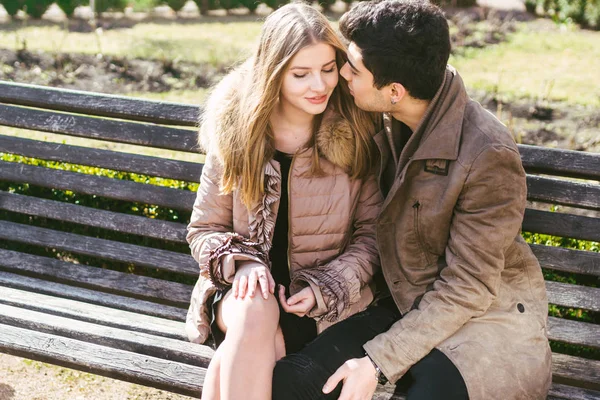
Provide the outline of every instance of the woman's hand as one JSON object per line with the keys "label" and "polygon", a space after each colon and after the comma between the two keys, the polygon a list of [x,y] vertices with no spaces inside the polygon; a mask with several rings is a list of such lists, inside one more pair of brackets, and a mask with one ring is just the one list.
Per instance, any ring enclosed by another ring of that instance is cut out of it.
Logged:
{"label": "woman's hand", "polygon": [[275,288],[275,282],[268,268],[257,262],[246,261],[240,266],[236,272],[232,286],[232,293],[235,298],[245,299],[246,294],[253,298],[258,284],[265,300],[268,298],[269,293],[274,294]]}
{"label": "woman's hand", "polygon": [[279,287],[279,295],[280,303],[285,312],[294,314],[300,317],[304,317],[316,304],[316,298],[313,290],[308,286],[286,300],[285,293],[285,287],[281,284]]}

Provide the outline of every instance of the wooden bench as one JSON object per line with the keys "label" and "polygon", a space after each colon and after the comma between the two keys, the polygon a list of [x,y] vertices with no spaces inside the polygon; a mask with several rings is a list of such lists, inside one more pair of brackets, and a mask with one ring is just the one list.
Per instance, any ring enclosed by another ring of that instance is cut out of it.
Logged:
{"label": "wooden bench", "polygon": [[[0,161],[0,270],[0,351],[192,396],[199,397],[206,368],[213,352],[209,347],[187,343],[184,331],[184,320],[193,283],[199,268],[188,252],[184,231],[195,196],[193,191],[155,185],[139,181],[119,179],[16,162]],[[16,137],[7,126],[123,144],[197,154],[195,126],[200,109],[193,106],[0,82],[0,153],[197,183],[202,169],[202,163],[57,143],[56,139],[38,140]],[[595,154],[521,146],[522,158],[528,173],[529,197],[530,201],[568,206],[569,213],[527,209],[523,231],[600,242],[600,156]],[[595,359],[600,348],[600,288],[547,281],[548,294],[551,304],[592,312],[594,323],[549,317],[549,334],[552,341],[590,348]],[[600,361],[554,352],[554,382],[549,399],[600,399]],[[539,245],[531,245],[545,270],[580,274],[597,280],[600,275],[600,253]],[[179,223],[129,213],[122,210],[151,208],[151,204],[180,214]],[[74,203],[72,193],[81,199],[108,198],[113,209],[102,209]],[[379,390],[376,399],[390,398],[388,387]]]}

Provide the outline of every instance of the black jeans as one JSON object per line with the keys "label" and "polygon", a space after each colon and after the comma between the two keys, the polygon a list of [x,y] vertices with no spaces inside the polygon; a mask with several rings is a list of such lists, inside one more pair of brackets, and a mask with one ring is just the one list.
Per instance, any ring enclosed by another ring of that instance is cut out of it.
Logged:
{"label": "black jeans", "polygon": [[[399,314],[386,307],[374,306],[329,328],[297,353],[290,354],[278,361],[275,367],[273,381],[273,400],[301,400],[338,399],[341,392],[342,383],[328,395],[322,394],[322,388],[329,377],[348,359],[364,357],[365,353],[362,345],[377,335],[388,330],[391,325],[399,319]],[[396,393],[407,393],[407,400],[432,400],[436,399],[455,400],[463,400],[468,399],[466,386],[458,370],[444,354],[435,349],[412,367],[408,372],[396,385]]]}

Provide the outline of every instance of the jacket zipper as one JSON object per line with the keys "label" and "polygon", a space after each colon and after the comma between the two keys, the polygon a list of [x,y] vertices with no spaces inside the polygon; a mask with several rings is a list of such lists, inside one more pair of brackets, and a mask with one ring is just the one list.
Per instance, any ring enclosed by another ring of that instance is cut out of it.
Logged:
{"label": "jacket zipper", "polygon": [[428,264],[430,263],[429,258],[427,255],[423,246],[419,229],[419,212],[421,204],[418,200],[413,204],[413,209],[415,210],[414,227],[415,233],[419,248],[421,251],[425,259]]}
{"label": "jacket zipper", "polygon": [[290,164],[290,168],[288,172],[287,190],[288,202],[288,247],[287,252],[288,270],[291,274],[291,239],[292,229],[291,208],[292,210],[291,203],[291,193],[290,189],[291,185],[291,179],[294,163],[297,154],[293,154],[292,160]]}

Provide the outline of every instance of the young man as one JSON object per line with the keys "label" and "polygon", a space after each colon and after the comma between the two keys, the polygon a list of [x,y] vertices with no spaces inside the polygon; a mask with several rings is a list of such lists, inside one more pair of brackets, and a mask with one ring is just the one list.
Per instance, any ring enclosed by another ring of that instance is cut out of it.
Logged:
{"label": "young man", "polygon": [[374,137],[380,153],[379,181],[385,200],[378,222],[377,239],[388,297],[382,294],[377,305],[332,327],[298,353],[281,359],[275,367],[273,399],[371,399],[378,381],[387,381],[408,392],[408,400],[423,399],[545,399],[551,382],[551,354],[546,336],[547,302],[543,277],[538,262],[519,234],[526,202],[526,181],[518,150],[508,130],[492,115],[468,97],[459,74],[447,65],[450,49],[448,25],[440,9],[426,1],[361,2],[340,19],[340,30],[349,42],[348,62],[341,71],[359,107],[384,113],[384,130]]}

